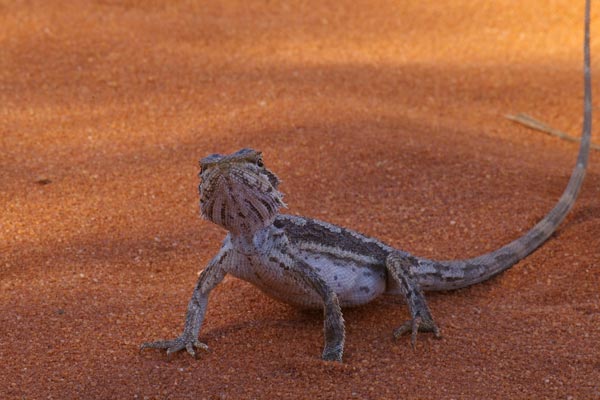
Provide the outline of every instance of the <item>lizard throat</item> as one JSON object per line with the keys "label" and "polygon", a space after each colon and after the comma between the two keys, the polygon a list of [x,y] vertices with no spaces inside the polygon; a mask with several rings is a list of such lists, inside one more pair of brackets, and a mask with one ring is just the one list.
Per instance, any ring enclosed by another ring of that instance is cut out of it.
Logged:
{"label": "lizard throat", "polygon": [[279,208],[284,207],[283,196],[270,182],[267,176],[242,170],[230,170],[228,174],[218,174],[203,180],[200,186],[200,207],[203,218],[223,227],[234,234],[253,233],[271,224],[279,212]]}

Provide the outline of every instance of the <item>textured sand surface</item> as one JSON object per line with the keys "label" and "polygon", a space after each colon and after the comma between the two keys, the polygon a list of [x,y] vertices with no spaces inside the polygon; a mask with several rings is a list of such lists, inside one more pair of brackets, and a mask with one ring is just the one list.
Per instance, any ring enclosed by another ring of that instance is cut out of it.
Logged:
{"label": "textured sand surface", "polygon": [[[197,360],[179,353],[169,361],[158,351],[137,352],[141,342],[174,337],[182,330],[185,308],[199,272],[217,250],[225,231],[198,217],[197,160],[208,154],[251,147],[263,150],[266,163],[282,178],[290,213],[307,215],[351,227],[418,255],[439,258],[467,257],[491,250],[521,235],[550,209],[566,185],[578,146],[522,127],[505,119],[504,114],[525,112],[576,136],[581,127],[583,1],[330,1],[31,1],[0,1],[0,399],[140,398],[160,399],[313,398],[395,399],[400,398],[520,398],[581,399],[600,398],[600,152],[593,152],[589,172],[576,207],[551,240],[511,270],[483,284],[455,292],[428,294],[429,304],[445,337],[441,341],[422,334],[415,352],[406,340],[393,341],[391,331],[409,316],[401,300],[386,296],[367,306],[345,311],[347,338],[344,365],[321,362],[322,316],[279,304],[244,282],[229,277],[213,292],[201,337],[212,349]],[[592,58],[600,59],[600,4],[593,2]],[[600,82],[600,67],[593,61],[594,82]]]}

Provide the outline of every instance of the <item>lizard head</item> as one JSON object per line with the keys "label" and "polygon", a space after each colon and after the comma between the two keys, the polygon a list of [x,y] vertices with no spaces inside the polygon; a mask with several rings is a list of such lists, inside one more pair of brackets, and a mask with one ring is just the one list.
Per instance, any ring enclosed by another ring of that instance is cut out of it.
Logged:
{"label": "lizard head", "polygon": [[200,175],[201,181],[199,186],[201,215],[205,218],[225,228],[233,233],[254,232],[271,224],[278,213],[279,207],[285,207],[282,193],[278,191],[279,180],[276,175],[265,167],[260,152],[250,149],[243,149],[229,155],[211,154],[200,161]]}

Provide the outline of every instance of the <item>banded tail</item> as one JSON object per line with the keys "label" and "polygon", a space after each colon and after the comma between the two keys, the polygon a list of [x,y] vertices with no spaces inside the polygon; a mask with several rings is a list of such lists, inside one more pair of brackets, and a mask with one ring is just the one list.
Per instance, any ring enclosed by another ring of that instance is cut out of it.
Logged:
{"label": "banded tail", "polygon": [[584,109],[583,113],[584,119],[582,127],[581,142],[576,164],[569,181],[560,199],[551,211],[529,231],[519,238],[495,251],[471,259],[448,261],[436,261],[424,259],[419,259],[416,273],[419,278],[419,283],[424,290],[452,290],[472,285],[488,279],[506,270],[541,246],[556,230],[573,206],[583,183],[588,162],[588,158],[591,139],[592,119],[592,104],[590,58],[590,0],[586,0],[585,7],[584,38]]}

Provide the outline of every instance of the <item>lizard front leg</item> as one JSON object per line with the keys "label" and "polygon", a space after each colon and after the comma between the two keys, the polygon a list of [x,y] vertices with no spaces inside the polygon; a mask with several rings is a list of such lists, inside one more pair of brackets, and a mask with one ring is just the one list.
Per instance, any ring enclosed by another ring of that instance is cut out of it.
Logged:
{"label": "lizard front leg", "polygon": [[143,343],[140,348],[140,351],[148,348],[163,349],[167,349],[167,356],[184,349],[195,358],[196,354],[195,349],[199,349],[208,350],[208,346],[197,339],[204,319],[210,291],[222,281],[225,275],[223,263],[229,253],[223,249],[207,266],[202,272],[199,278],[188,305],[183,333],[177,338],[170,340],[163,340],[152,342]]}
{"label": "lizard front leg", "polygon": [[386,259],[386,268],[391,279],[398,283],[400,290],[406,301],[411,315],[411,320],[408,321],[394,331],[394,337],[397,338],[411,331],[411,344],[414,349],[418,332],[433,332],[436,338],[440,338],[441,336],[439,329],[434,321],[422,291],[410,268],[418,261],[412,257],[396,252],[391,252]]}
{"label": "lizard front leg", "polygon": [[345,340],[345,329],[343,316],[337,295],[327,283],[309,264],[298,258],[285,253],[274,257],[282,259],[280,265],[285,267],[287,273],[290,273],[306,287],[310,290],[312,290],[323,300],[324,314],[324,348],[322,354],[322,359],[328,361],[342,361]]}
{"label": "lizard front leg", "polygon": [[323,298],[324,302],[324,332],[325,342],[322,354],[322,359],[328,361],[335,361],[342,362],[345,339],[345,327],[340,305],[336,294],[327,286],[327,291]]}

